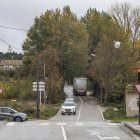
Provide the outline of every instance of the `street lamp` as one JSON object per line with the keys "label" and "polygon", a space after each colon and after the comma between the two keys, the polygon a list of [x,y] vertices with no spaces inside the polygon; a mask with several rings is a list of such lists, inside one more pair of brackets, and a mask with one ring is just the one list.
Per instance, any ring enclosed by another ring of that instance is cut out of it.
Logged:
{"label": "street lamp", "polygon": [[114,41],[114,47],[118,49],[119,47],[120,49],[121,42],[117,41]]}
{"label": "street lamp", "polygon": [[89,54],[93,57],[97,56],[94,54],[93,54]]}

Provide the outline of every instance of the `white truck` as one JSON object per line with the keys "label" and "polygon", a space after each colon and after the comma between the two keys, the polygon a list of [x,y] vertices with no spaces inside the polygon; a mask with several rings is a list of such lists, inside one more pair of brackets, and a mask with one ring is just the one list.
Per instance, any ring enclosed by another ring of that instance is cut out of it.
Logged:
{"label": "white truck", "polygon": [[86,92],[87,88],[87,78],[76,78],[76,76],[73,80],[73,95],[78,96],[76,95],[81,95],[82,97],[82,95],[86,96],[87,90]]}

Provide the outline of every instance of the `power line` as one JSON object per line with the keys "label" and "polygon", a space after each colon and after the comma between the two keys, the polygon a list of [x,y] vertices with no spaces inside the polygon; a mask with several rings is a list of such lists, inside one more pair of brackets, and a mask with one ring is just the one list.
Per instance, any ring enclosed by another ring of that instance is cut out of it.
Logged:
{"label": "power line", "polygon": [[4,43],[9,46],[9,44],[2,39],[0,37],[0,40]]}
{"label": "power line", "polygon": [[5,26],[0,25],[0,28],[5,28],[15,30],[27,31],[29,30],[18,28]]}
{"label": "power line", "polygon": [[1,41],[7,45],[9,47],[16,48],[14,49],[21,50],[17,48],[12,46],[2,39],[0,37],[0,41]]}

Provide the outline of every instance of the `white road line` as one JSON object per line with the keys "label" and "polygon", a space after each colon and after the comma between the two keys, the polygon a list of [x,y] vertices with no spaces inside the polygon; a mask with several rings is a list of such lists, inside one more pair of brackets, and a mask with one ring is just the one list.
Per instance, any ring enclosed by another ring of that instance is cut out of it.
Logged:
{"label": "white road line", "polygon": [[55,119],[53,118],[57,117],[61,110],[61,108],[57,113],[56,115],[49,119],[50,120]]}
{"label": "white road line", "polygon": [[78,116],[76,123],[77,122],[80,120],[81,111],[83,103],[83,101],[81,97],[79,97],[81,101],[81,103]]}
{"label": "white road line", "polygon": [[113,137],[102,137],[99,135],[96,136],[101,140],[120,140],[120,138],[115,136]]}
{"label": "white road line", "polygon": [[66,123],[57,123],[57,125],[61,125],[62,126],[66,125]]}
{"label": "white road line", "polygon": [[67,140],[66,133],[64,127],[65,126],[61,126],[61,128],[64,140]]}
{"label": "white road line", "polygon": [[46,126],[50,125],[50,123],[40,123],[40,125]]}
{"label": "white road line", "polygon": [[80,126],[85,125],[82,123],[75,123],[75,125],[79,125]]}
{"label": "white road line", "polygon": [[116,123],[108,123],[108,125],[113,126],[118,126],[118,124]]}
{"label": "white road line", "polygon": [[103,134],[102,134],[98,132],[94,132],[89,135],[95,135],[96,136],[101,140],[120,140],[120,137],[115,136],[111,137],[108,137]]}
{"label": "white road line", "polygon": [[100,126],[103,128],[118,128],[120,126]]}
{"label": "white road line", "polygon": [[10,122],[5,125],[9,126],[12,126],[16,124],[15,122]]}
{"label": "white road line", "polygon": [[28,126],[32,124],[23,123],[25,124],[21,124],[24,126]]}
{"label": "white road line", "polygon": [[99,105],[98,106],[99,110],[101,114],[103,120],[105,120],[104,116],[103,115],[102,111]]}

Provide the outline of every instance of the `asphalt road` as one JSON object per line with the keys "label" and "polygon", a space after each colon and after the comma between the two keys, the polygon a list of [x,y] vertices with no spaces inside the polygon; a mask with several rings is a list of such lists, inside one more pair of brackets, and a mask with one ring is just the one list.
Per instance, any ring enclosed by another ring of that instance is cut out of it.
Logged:
{"label": "asphalt road", "polygon": [[[103,120],[102,114],[99,107],[92,97],[75,97],[75,101],[77,105],[77,111],[76,115],[61,115],[61,112],[58,112],[56,116],[55,116],[49,120],[37,121],[28,121],[21,123],[10,122],[5,125],[6,126],[0,127],[0,140],[131,140],[140,139],[128,131],[126,133],[126,131],[121,124],[116,124],[107,122]],[[66,94],[70,97],[72,96],[72,88],[71,86],[67,86],[64,90],[65,90]]]}

